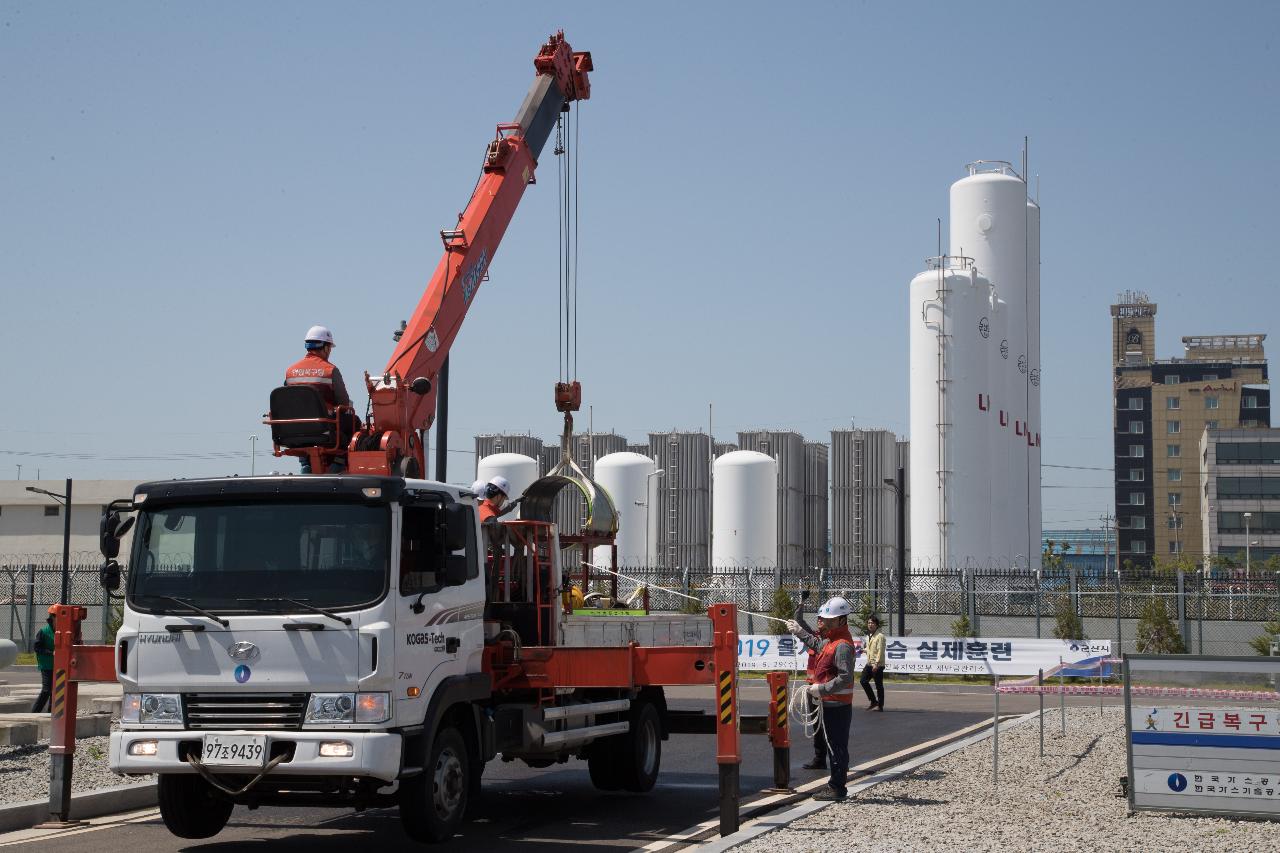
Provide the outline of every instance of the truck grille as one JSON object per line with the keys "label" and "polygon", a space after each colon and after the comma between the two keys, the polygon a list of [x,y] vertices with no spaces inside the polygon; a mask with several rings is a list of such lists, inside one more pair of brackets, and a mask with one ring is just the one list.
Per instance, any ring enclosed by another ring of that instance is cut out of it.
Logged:
{"label": "truck grille", "polygon": [[284,694],[182,694],[187,729],[261,729],[292,730],[301,729],[308,696],[304,693]]}

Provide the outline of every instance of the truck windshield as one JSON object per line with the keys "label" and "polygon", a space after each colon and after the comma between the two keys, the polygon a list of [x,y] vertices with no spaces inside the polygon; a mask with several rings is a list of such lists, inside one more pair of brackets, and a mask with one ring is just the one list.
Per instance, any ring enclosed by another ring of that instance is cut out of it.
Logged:
{"label": "truck windshield", "polygon": [[351,608],[374,603],[385,594],[388,579],[389,507],[376,505],[320,503],[255,503],[174,506],[141,512],[129,570],[128,594],[132,606],[143,611],[185,612],[175,598],[207,610],[223,612],[276,612],[291,609],[279,602],[287,597],[326,609]]}

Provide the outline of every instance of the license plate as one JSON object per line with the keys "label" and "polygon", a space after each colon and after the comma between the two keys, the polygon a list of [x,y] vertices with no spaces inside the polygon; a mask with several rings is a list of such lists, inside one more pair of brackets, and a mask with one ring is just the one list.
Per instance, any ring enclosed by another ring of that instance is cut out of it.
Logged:
{"label": "license plate", "polygon": [[265,765],[267,749],[267,739],[265,735],[221,735],[206,734],[203,738],[202,762],[207,765],[245,767],[261,767]]}

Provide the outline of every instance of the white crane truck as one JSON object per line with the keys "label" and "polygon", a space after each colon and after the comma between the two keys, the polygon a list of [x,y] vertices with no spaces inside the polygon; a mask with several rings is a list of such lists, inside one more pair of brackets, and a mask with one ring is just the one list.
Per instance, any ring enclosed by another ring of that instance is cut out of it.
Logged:
{"label": "white crane truck", "polygon": [[[718,684],[724,724],[725,677],[735,677],[736,637],[732,605],[714,605],[707,615],[586,616],[568,613],[556,527],[543,521],[478,524],[475,495],[454,485],[395,477],[343,475],[231,478],[150,482],[106,509],[103,522],[104,555],[114,558],[133,512],[137,518],[114,660],[124,693],[121,727],[110,736],[110,766],[117,774],[158,774],[160,815],[171,832],[183,838],[209,838],[223,829],[235,804],[355,807],[398,805],[406,834],[420,841],[443,841],[456,831],[477,794],[486,761],[521,759],[535,768],[585,758],[594,784],[603,789],[645,791],[654,785],[668,728],[663,684]],[[102,578],[109,589],[119,588],[119,567],[108,559]],[[728,722],[733,725],[737,693],[730,693]]]}

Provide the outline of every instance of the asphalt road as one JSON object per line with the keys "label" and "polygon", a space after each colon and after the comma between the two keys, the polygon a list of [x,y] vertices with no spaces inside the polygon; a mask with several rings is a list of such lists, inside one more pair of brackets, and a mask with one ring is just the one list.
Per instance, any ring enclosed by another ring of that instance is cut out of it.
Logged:
{"label": "asphalt road", "polygon": [[[590,783],[584,761],[535,771],[519,763],[491,762],[484,775],[484,796],[475,821],[443,849],[499,851],[533,851],[565,848],[612,853],[648,844],[717,816],[718,792],[713,735],[675,735],[663,744],[662,771],[654,791],[641,795],[597,792]],[[197,850],[208,853],[250,850],[319,853],[371,849],[394,850],[413,846],[402,833],[396,810],[347,811],[265,808],[253,812],[239,806],[226,829],[214,839],[187,843],[170,835],[156,813],[134,821],[41,839],[41,850],[98,853],[105,849],[145,853],[156,851]],[[886,713],[865,712],[856,705],[850,755],[854,765],[954,732],[992,716],[990,688],[955,686],[898,687],[887,685]],[[741,786],[744,805],[772,784],[772,755],[766,736],[744,735]],[[743,679],[741,701],[743,714],[764,714],[767,700],[764,682]],[[710,708],[709,688],[669,690],[669,704],[674,708]],[[812,747],[793,727],[793,785],[824,775],[799,769]],[[1006,696],[1001,699],[1001,713],[1020,713],[1038,708],[1036,697]]]}

